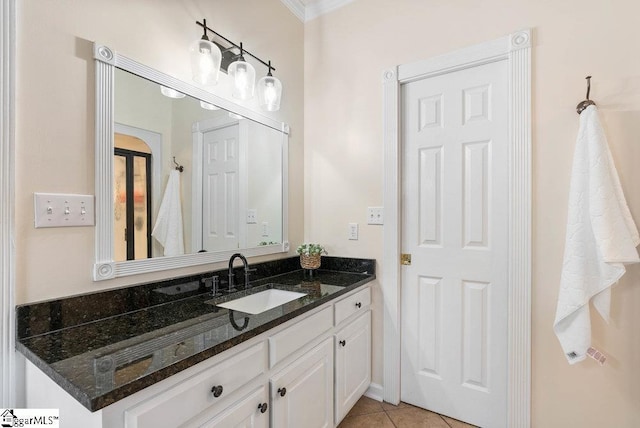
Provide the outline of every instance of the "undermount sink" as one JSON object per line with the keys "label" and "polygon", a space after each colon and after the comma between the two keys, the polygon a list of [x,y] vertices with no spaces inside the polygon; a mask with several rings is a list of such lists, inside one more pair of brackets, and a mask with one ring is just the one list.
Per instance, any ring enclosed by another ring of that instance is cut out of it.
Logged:
{"label": "undermount sink", "polygon": [[297,299],[306,295],[308,293],[302,293],[276,289],[269,289],[264,291],[244,297],[219,304],[217,306],[228,309],[235,310],[250,314],[258,314]]}

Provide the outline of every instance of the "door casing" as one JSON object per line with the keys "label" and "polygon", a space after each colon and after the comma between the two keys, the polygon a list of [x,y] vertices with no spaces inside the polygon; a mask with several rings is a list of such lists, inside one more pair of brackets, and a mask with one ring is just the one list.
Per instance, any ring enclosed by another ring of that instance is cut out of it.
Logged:
{"label": "door casing", "polygon": [[515,428],[530,427],[531,363],[531,135],[531,29],[524,29],[504,37],[423,61],[399,66],[383,71],[384,111],[384,197],[385,215],[382,273],[384,364],[383,382],[384,400],[396,405],[400,400],[401,336],[400,325],[401,285],[400,264],[401,242],[401,143],[400,86],[409,82],[501,60],[507,60],[509,65],[509,168],[508,258],[509,298],[507,426]]}
{"label": "door casing", "polygon": [[23,400],[21,387],[23,376],[22,358],[15,349],[15,259],[16,255],[15,244],[15,91],[16,73],[16,0],[2,1],[0,8],[0,91],[3,101],[0,107],[0,202],[0,268],[0,407],[5,408],[23,406]]}

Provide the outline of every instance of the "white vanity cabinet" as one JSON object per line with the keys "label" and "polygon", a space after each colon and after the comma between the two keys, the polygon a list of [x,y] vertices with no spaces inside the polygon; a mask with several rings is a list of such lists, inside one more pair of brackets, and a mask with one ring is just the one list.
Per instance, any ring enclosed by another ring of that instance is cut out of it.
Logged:
{"label": "white vanity cabinet", "polygon": [[371,313],[368,309],[366,312],[358,316],[356,320],[348,324],[335,334],[335,421],[337,425],[346,415],[368,388],[371,382]]}
{"label": "white vanity cabinet", "polygon": [[371,290],[366,285],[284,323],[95,412],[90,412],[28,360],[25,375],[27,408],[60,408],[61,426],[76,428],[226,427],[231,426],[254,427],[332,427],[337,425],[369,386],[371,377]]}
{"label": "white vanity cabinet", "polygon": [[[187,379],[172,387],[166,391],[125,410],[124,415],[126,428],[155,428],[161,426],[181,426],[194,415],[199,419],[200,414],[204,412],[208,415],[214,414],[228,407],[230,403],[242,398],[236,392],[261,377],[267,370],[267,352],[266,344],[262,341]],[[174,412],[166,412],[172,408],[178,410]],[[185,426],[194,426],[191,423]]]}
{"label": "white vanity cabinet", "polygon": [[270,380],[270,386],[272,401],[272,426],[280,428],[296,428],[300,427],[311,428],[325,428],[333,426],[333,379],[334,375],[333,358],[333,340],[329,338],[290,365],[273,376]]}
{"label": "white vanity cabinet", "polygon": [[269,416],[268,391],[265,385],[261,385],[245,397],[235,402],[221,412],[215,413],[212,417],[208,414],[201,415],[183,426],[186,428],[215,428],[238,427],[265,428],[269,427]]}

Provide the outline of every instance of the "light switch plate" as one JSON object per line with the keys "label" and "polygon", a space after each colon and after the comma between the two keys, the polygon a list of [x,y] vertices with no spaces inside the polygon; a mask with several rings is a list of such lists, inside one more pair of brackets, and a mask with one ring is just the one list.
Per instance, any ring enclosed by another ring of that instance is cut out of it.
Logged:
{"label": "light switch plate", "polygon": [[348,234],[348,239],[351,240],[358,240],[358,223],[349,223]]}
{"label": "light switch plate", "polygon": [[57,227],[95,226],[95,220],[94,195],[34,193],[34,223],[36,228]]}

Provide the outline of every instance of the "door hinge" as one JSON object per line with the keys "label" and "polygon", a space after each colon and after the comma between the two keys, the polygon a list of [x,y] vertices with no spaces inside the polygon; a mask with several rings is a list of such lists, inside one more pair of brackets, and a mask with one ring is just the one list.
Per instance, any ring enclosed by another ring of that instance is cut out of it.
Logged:
{"label": "door hinge", "polygon": [[401,265],[411,265],[411,254],[406,254],[402,253],[400,259]]}

